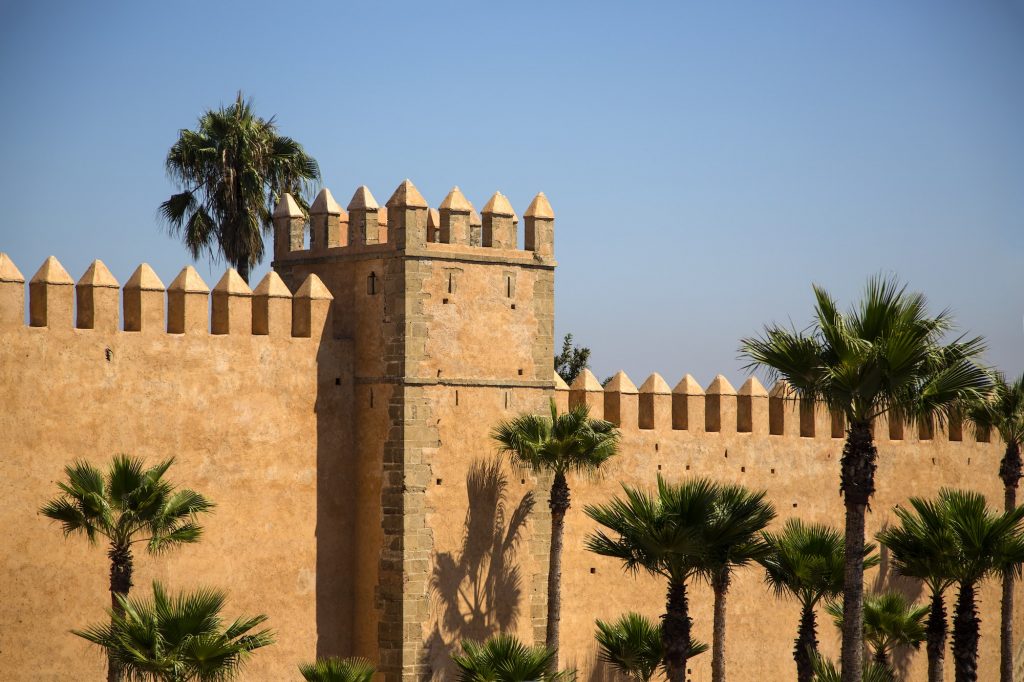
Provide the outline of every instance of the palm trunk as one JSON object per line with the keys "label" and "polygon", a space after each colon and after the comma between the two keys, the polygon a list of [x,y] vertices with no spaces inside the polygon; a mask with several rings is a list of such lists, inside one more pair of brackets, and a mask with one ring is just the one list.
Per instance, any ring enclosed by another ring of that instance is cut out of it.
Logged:
{"label": "palm trunk", "polygon": [[240,276],[247,285],[249,284],[250,272],[250,266],[247,260],[237,264],[237,271]]}
{"label": "palm trunk", "polygon": [[818,641],[816,635],[816,617],[813,604],[805,604],[802,608],[798,636],[795,641],[795,646],[793,654],[797,669],[797,682],[812,682],[814,675],[812,663],[814,655],[818,650]]}
{"label": "palm trunk", "polygon": [[952,648],[955,666],[955,682],[977,682],[977,665],[979,630],[980,621],[977,616],[975,601],[975,586],[973,582],[961,583],[954,616]]}
{"label": "palm trunk", "polygon": [[555,652],[551,662],[551,672],[558,672],[558,659],[560,612],[561,557],[562,553],[565,515],[570,506],[570,491],[563,472],[556,472],[553,480],[550,494],[549,507],[551,511],[551,537],[549,563],[546,635],[546,646]]}
{"label": "palm trunk", "polygon": [[725,682],[726,678],[725,655],[726,614],[726,605],[727,595],[731,580],[729,567],[723,567],[713,579],[712,584],[714,595],[712,671],[712,682]]}
{"label": "palm trunk", "polygon": [[946,611],[942,592],[933,590],[926,634],[927,639],[926,646],[928,661],[928,682],[944,682],[944,661],[947,629],[946,618]]}
{"label": "palm trunk", "polygon": [[[114,615],[119,616],[123,615],[124,610],[117,596],[127,597],[132,586],[133,560],[130,545],[111,543],[108,555],[111,561],[110,578],[111,608]],[[108,665],[107,678],[108,682],[119,682],[121,678],[121,670],[114,660],[108,656]]]}
{"label": "palm trunk", "polygon": [[[1012,574],[1006,572],[1002,577],[1002,589],[1000,635],[1000,682],[1013,682],[1013,671],[1014,665],[1013,646],[1014,579]],[[1004,510],[1009,512],[1016,508],[1016,492],[1022,473],[1022,462],[1019,444],[1011,441],[1007,445],[1000,469],[1000,475],[1004,484]]]}
{"label": "palm trunk", "polygon": [[685,582],[670,580],[668,588],[666,610],[662,625],[662,637],[665,653],[665,666],[669,682],[685,682],[687,661],[691,634],[691,621],[688,615],[688,606]]}
{"label": "palm trunk", "polygon": [[869,422],[853,422],[849,428],[841,462],[841,487],[846,507],[842,642],[842,682],[862,682],[863,664],[863,559],[865,541],[866,509],[874,489],[875,462],[877,457]]}

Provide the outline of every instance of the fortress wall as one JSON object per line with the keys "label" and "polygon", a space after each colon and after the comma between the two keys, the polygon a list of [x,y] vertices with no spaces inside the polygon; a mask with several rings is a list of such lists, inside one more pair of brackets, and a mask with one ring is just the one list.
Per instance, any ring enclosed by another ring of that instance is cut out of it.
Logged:
{"label": "fortress wall", "polygon": [[[638,610],[654,618],[664,612],[665,582],[643,575],[625,576],[618,562],[593,555],[584,548],[585,537],[596,527],[581,511],[586,504],[603,502],[621,492],[620,484],[653,486],[659,473],[671,481],[697,475],[767,490],[778,512],[777,527],[792,516],[842,527],[845,510],[837,489],[843,438],[832,436],[830,415],[804,415],[805,434],[810,423],[817,425],[813,435],[799,436],[800,408],[788,399],[773,407],[774,428],[769,422],[768,398],[755,382],[738,392],[754,395],[752,424],[744,425],[746,407],[735,411],[731,387],[719,376],[703,396],[695,382],[685,378],[676,394],[657,394],[653,429],[639,429],[641,391],[585,391],[586,376],[574,383],[574,391],[557,390],[557,400],[564,404],[584,400],[594,405],[593,416],[607,416],[605,405],[623,404],[621,454],[609,462],[601,478],[590,482],[577,478],[572,482],[573,506],[567,517],[563,583],[562,641],[566,664],[578,665],[582,680],[612,679],[596,659],[593,619],[611,619],[628,610]],[[979,442],[971,429],[963,428],[960,441],[950,441],[947,430],[940,430],[928,441],[906,427],[904,441],[880,436],[877,489],[867,523],[870,536],[893,520],[892,508],[910,495],[932,496],[943,486],[969,487],[984,493],[994,508],[1002,508],[1002,485],[997,475],[1004,444]],[[762,584],[762,570],[751,568],[738,571],[728,601],[728,662],[730,674],[738,679],[789,680],[796,674],[791,655],[799,611],[794,602],[777,600]],[[980,679],[996,679],[998,662],[999,583],[993,578],[979,591],[982,626]],[[696,637],[710,644],[712,623],[712,593],[706,585],[696,585],[690,592]],[[869,589],[899,588],[920,601],[928,599],[924,588],[893,575],[882,553],[882,565],[865,576]],[[692,429],[672,429],[669,420],[674,399],[678,416],[680,398],[687,400],[691,418],[702,410],[715,413],[696,420]],[[829,617],[819,614],[819,634],[825,653],[838,659],[838,634]],[[905,679],[923,679],[927,659],[922,648],[908,665],[906,656],[896,662],[905,668]],[[710,652],[691,661],[693,682],[710,681]],[[1024,625],[1024,614],[1019,614],[1015,625],[1019,639]],[[947,596],[947,607],[952,615],[955,588]],[[720,432],[708,432],[707,423],[718,420]],[[947,653],[947,679],[952,679],[952,660]]]}
{"label": "fortress wall", "polygon": [[[146,265],[124,287],[125,312],[119,317],[118,284],[100,262],[75,287],[57,261],[48,262],[31,284],[32,326],[24,326],[24,285],[12,263],[0,254],[0,493],[4,499],[0,522],[6,530],[0,543],[0,678],[41,680],[100,679],[106,666],[101,651],[67,632],[104,619],[109,600],[106,546],[90,547],[84,538],[63,539],[59,525],[39,515],[37,509],[56,492],[66,464],[79,457],[105,468],[113,454],[124,452],[154,462],[174,456],[169,480],[200,491],[217,503],[214,512],[203,517],[204,539],[156,558],[137,551],[133,593],[142,597],[156,578],[177,590],[206,584],[229,591],[225,617],[265,612],[279,642],[254,658],[246,676],[251,679],[293,679],[297,664],[321,653],[347,653],[351,641],[352,528],[355,517],[351,411],[352,389],[351,343],[321,336],[328,303],[315,286],[294,297],[271,280],[253,296],[231,278],[214,292],[212,324],[221,333],[211,334],[210,298],[194,270],[184,272],[170,288],[170,321],[186,333],[166,333],[164,287]],[[140,331],[121,331],[120,318]],[[265,328],[270,334],[253,335],[253,326]]]}

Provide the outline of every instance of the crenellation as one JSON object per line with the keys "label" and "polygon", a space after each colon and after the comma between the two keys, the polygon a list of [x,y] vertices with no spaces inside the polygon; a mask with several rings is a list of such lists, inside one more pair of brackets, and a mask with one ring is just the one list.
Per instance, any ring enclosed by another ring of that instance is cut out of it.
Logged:
{"label": "crenellation", "polygon": [[446,196],[439,207],[440,232],[438,241],[442,243],[472,245],[471,236],[471,218],[475,211],[471,202],[464,195],[456,185]]}
{"label": "crenellation", "polygon": [[388,211],[387,215],[388,223],[388,241],[394,242],[396,248],[400,250],[424,248],[426,244],[427,220],[428,205],[418,190],[410,180],[406,179],[400,184],[386,204]]}
{"label": "crenellation", "polygon": [[167,288],[167,333],[197,335],[208,333],[209,324],[209,288],[192,265],[184,268]]}
{"label": "crenellation", "polygon": [[252,334],[279,337],[291,336],[292,330],[292,294],[276,271],[270,270],[253,291],[252,318]]}
{"label": "crenellation", "polygon": [[349,231],[348,246],[360,246],[380,243],[380,230],[378,222],[378,213],[380,208],[368,187],[361,185],[355,192],[347,208],[349,215]]}
{"label": "crenellation", "polygon": [[73,329],[74,290],[74,281],[57,259],[53,256],[49,256],[30,281],[30,326],[45,327],[62,331]]}
{"label": "crenellation", "polygon": [[213,289],[212,298],[211,332],[216,335],[229,334],[252,334],[252,300],[253,292],[236,271],[231,267],[225,273]]}
{"label": "crenellation", "polygon": [[292,336],[300,338],[309,338],[318,339],[323,335],[324,331],[332,328],[332,322],[330,318],[332,307],[333,297],[318,275],[310,273],[293,296],[292,321]]}
{"label": "crenellation", "polygon": [[349,218],[348,214],[335,200],[329,189],[323,188],[318,194],[310,208],[310,252],[321,252],[329,248],[334,248],[348,245],[348,226]]}
{"label": "crenellation", "polygon": [[119,283],[103,262],[97,259],[93,261],[76,285],[77,315],[76,326],[80,329],[94,329],[111,332],[119,330],[120,288]]}
{"label": "crenellation", "polygon": [[737,432],[764,434],[768,432],[768,392],[756,377],[750,376],[737,393]]}
{"label": "crenellation", "polygon": [[565,412],[569,409],[569,393],[570,389],[564,380],[557,371],[553,371],[554,395],[555,406],[560,413]]}
{"label": "crenellation", "polygon": [[661,375],[657,373],[652,373],[639,388],[639,402],[638,429],[650,429],[662,431],[672,431],[672,394],[671,389]]}
{"label": "crenellation", "polygon": [[25,297],[24,276],[6,253],[0,252],[0,329],[5,328],[20,327],[24,325],[25,307]]}
{"label": "crenellation", "polygon": [[710,432],[719,432],[729,434],[737,432],[737,396],[734,388],[723,375],[719,374],[714,378],[705,391],[705,431]]}
{"label": "crenellation", "polygon": [[133,273],[124,287],[124,330],[130,332],[140,332],[149,334],[165,332],[165,286],[148,263],[142,263]]}
{"label": "crenellation", "polygon": [[635,430],[638,426],[639,398],[638,389],[625,372],[620,370],[611,379],[604,388],[604,418],[622,429],[628,429]]}
{"label": "crenellation", "polygon": [[525,221],[525,237],[524,246],[526,250],[533,251],[539,258],[552,258],[554,253],[554,213],[548,200],[544,193],[540,192],[533,199],[524,215]]}
{"label": "crenellation", "polygon": [[705,432],[705,394],[703,389],[693,376],[687,373],[672,390],[672,425],[673,429],[695,432]]}
{"label": "crenellation", "polygon": [[306,219],[301,209],[290,193],[284,193],[274,211],[272,217],[274,228],[274,259],[280,259],[293,252],[303,251],[304,245],[304,239],[306,223]]}
{"label": "crenellation", "polygon": [[782,436],[795,437],[800,436],[800,410],[799,399],[786,381],[780,380],[775,383],[769,394],[769,434]]}
{"label": "crenellation", "polygon": [[569,409],[574,408],[580,405],[584,405],[588,407],[591,418],[598,419],[604,419],[604,390],[597,378],[589,369],[584,368],[572,383],[569,390]]}
{"label": "crenellation", "polygon": [[500,192],[495,192],[482,209],[482,246],[503,249],[515,249],[517,245],[517,239],[515,223],[515,213],[507,198]]}

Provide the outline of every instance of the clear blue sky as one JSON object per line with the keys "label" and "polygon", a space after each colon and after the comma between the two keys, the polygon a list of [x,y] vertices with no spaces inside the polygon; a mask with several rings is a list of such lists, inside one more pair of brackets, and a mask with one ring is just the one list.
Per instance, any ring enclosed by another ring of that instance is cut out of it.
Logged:
{"label": "clear blue sky", "polygon": [[[409,176],[434,206],[457,183],[479,208],[498,189],[522,212],[535,192],[546,191],[557,213],[557,329],[592,347],[594,372],[603,377],[622,367],[639,383],[654,369],[673,383],[687,371],[706,384],[719,371],[740,382],[737,340],[772,320],[809,321],[811,281],[821,282],[848,302],[873,272],[894,272],[928,294],[936,308],[950,306],[963,326],[990,338],[990,361],[1016,374],[1024,363],[1024,5],[1009,0],[880,2],[462,3],[264,3],[260,2],[8,3],[0,4],[1,182],[5,196],[0,243],[28,277],[52,253],[78,278],[93,258],[102,258],[122,282],[143,259],[168,283],[189,258],[159,227],[155,208],[172,192],[162,161],[179,128],[192,126],[202,109],[229,102],[239,88],[320,160],[325,182],[342,204],[365,182],[381,202]],[[213,285],[224,266],[201,261],[198,271]]]}

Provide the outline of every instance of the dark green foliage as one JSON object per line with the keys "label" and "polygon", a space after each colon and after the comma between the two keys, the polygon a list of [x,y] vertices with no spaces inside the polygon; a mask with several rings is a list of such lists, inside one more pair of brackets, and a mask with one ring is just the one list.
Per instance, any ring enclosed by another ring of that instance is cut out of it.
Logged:
{"label": "dark green foliage", "polygon": [[268,630],[251,631],[267,619],[262,615],[249,618],[240,618],[225,626],[220,616],[225,600],[224,592],[202,589],[171,598],[160,584],[154,582],[152,601],[118,596],[121,612],[110,611],[111,620],[73,633],[104,648],[128,679],[149,682],[218,682],[236,677],[251,652],[273,643],[273,634]]}
{"label": "dark green foliage", "polygon": [[161,204],[160,213],[172,233],[182,237],[194,259],[204,252],[226,259],[248,283],[250,268],[262,259],[264,251],[262,234],[271,230],[273,209],[283,193],[291,193],[304,212],[309,210],[302,191],[321,176],[318,165],[296,140],[279,135],[274,119],[263,119],[255,115],[251,102],[239,92],[233,105],[202,113],[196,130],[183,129],[167,154],[166,172],[182,191]]}
{"label": "dark green foliage", "polygon": [[[926,636],[925,620],[930,608],[912,603],[902,594],[895,592],[867,595],[865,600],[864,639],[873,651],[876,663],[888,667],[892,651],[898,647],[910,647],[917,649]],[[827,608],[837,627],[842,629],[843,615],[841,604],[831,603]]]}
{"label": "dark green foliage", "polygon": [[[599,645],[599,655],[600,659],[631,679],[641,682],[649,682],[663,665],[664,649],[661,633],[661,627],[639,613],[631,612],[625,614],[614,622],[596,621],[597,630],[595,637]],[[687,659],[692,658],[708,650],[707,644],[691,639]]]}
{"label": "dark green foliage", "polygon": [[307,682],[372,682],[375,671],[375,667],[369,660],[360,658],[350,658],[344,659],[332,657],[318,659],[313,663],[302,664],[299,668],[301,673]]}
{"label": "dark green foliage", "polygon": [[452,653],[452,659],[458,669],[458,682],[570,682],[575,679],[575,674],[569,670],[556,673],[549,672],[555,655],[554,651],[543,646],[531,647],[526,646],[515,637],[508,634],[499,634],[481,643],[466,640],[461,643],[462,654]]}
{"label": "dark green foliage", "polygon": [[584,347],[577,347],[573,345],[573,334],[565,334],[562,350],[559,355],[554,356],[554,369],[567,384],[571,384],[582,371],[588,366],[591,349]]}

